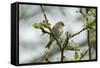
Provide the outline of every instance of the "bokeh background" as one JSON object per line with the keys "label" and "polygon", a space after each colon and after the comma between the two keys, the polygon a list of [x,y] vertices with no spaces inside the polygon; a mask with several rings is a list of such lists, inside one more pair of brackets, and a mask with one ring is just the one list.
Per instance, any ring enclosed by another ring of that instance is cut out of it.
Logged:
{"label": "bokeh background", "polygon": [[[47,44],[49,40],[49,35],[45,34],[46,35],[40,35],[42,34],[41,30],[36,29],[32,27],[32,24],[35,23],[39,22],[44,19],[43,13],[39,5],[26,5],[20,4],[19,7],[19,62],[20,64],[29,63],[37,63],[46,62],[44,61],[45,49],[46,51],[45,47]],[[83,27],[83,22],[79,13],[76,12],[80,9],[79,8],[71,7],[67,7],[51,6],[43,6],[46,14],[49,21],[52,25],[52,27],[59,21],[63,21],[65,25],[64,30],[64,32],[62,36],[64,39],[64,34],[65,32],[69,32],[73,34],[74,34],[80,31]],[[78,44],[82,52],[83,51],[85,50],[88,49],[87,38],[87,31],[83,31],[83,32],[76,36],[72,38],[73,41]],[[52,62],[59,61],[60,57],[60,53],[59,49],[56,45],[56,42],[53,43],[54,46],[51,47],[49,51],[50,55],[49,57]],[[65,50],[64,55],[67,56],[69,62],[70,61],[73,59],[74,51]],[[92,59],[96,59],[96,54],[95,49],[92,49]],[[85,57],[81,60],[89,60],[88,56],[89,54],[87,53]],[[91,22],[93,19],[94,18],[91,18]]]}

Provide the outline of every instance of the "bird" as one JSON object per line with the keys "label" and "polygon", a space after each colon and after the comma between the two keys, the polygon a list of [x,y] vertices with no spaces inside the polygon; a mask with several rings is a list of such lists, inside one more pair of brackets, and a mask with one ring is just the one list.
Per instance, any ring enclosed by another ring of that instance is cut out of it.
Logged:
{"label": "bird", "polygon": [[[63,33],[64,22],[62,21],[60,21],[56,23],[51,30],[52,30],[52,31],[56,37],[57,39],[61,39],[60,38]],[[55,40],[55,39],[51,34],[49,38],[50,40],[46,46],[45,48],[49,48],[48,49],[52,46],[51,45]]]}

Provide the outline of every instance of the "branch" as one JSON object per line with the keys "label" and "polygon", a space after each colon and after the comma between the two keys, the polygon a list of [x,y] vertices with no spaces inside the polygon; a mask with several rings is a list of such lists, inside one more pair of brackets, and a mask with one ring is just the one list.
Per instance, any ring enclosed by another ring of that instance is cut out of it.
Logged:
{"label": "branch", "polygon": [[51,33],[42,28],[41,29],[43,33],[47,33],[47,34],[51,35]]}
{"label": "branch", "polygon": [[91,48],[89,38],[89,30],[87,30],[87,38],[89,51],[89,60],[91,60]]}
{"label": "branch", "polygon": [[81,59],[87,54],[88,50],[88,49],[82,54],[81,55],[80,59]]}
{"label": "branch", "polygon": [[48,20],[44,10],[41,4],[40,6],[44,15],[45,20]]}
{"label": "branch", "polygon": [[79,34],[89,28],[83,28],[83,29],[76,33],[77,34],[72,35],[72,37],[71,38]]}

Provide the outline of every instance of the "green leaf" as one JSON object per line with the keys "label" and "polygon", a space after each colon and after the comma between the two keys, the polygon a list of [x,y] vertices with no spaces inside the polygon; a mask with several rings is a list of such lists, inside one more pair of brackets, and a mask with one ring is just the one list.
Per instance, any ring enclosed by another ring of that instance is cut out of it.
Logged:
{"label": "green leaf", "polygon": [[77,51],[75,51],[74,56],[75,60],[79,60],[80,58],[80,57]]}
{"label": "green leaf", "polygon": [[96,9],[92,9],[90,10],[93,16],[96,16]]}
{"label": "green leaf", "polygon": [[88,24],[88,27],[91,29],[96,29],[96,22],[94,20],[93,22]]}
{"label": "green leaf", "polygon": [[51,23],[48,22],[48,20],[42,20],[43,25],[46,29],[47,28],[51,27]]}
{"label": "green leaf", "polygon": [[72,41],[71,43],[71,47],[73,50],[77,50],[78,49],[78,45]]}
{"label": "green leaf", "polygon": [[47,28],[51,28],[51,23],[48,22],[48,20],[43,20],[38,23],[34,23],[32,26],[37,29]]}
{"label": "green leaf", "polygon": [[33,28],[40,29],[42,28],[42,24],[41,26],[40,23],[35,23],[31,26],[33,26]]}

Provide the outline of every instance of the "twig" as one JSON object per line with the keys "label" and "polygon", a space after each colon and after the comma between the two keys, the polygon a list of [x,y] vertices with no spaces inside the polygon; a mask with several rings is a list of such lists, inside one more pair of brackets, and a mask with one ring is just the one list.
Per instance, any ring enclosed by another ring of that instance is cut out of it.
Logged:
{"label": "twig", "polygon": [[42,28],[41,29],[43,33],[46,33],[50,35],[51,33]]}
{"label": "twig", "polygon": [[87,30],[87,38],[89,51],[89,60],[91,60],[91,48],[89,38],[89,30]]}
{"label": "twig", "polygon": [[72,35],[72,37],[71,38],[77,35],[87,29],[89,28],[83,28],[83,29],[76,33],[77,34]]}
{"label": "twig", "polygon": [[87,16],[83,13],[82,8],[80,8],[80,12],[83,17]]}
{"label": "twig", "polygon": [[64,48],[62,48],[61,51],[61,62],[63,62],[64,52]]}
{"label": "twig", "polygon": [[81,55],[80,59],[81,59],[87,54],[88,50],[88,49],[82,54]]}
{"label": "twig", "polygon": [[41,8],[45,18],[45,20],[48,20],[46,16],[45,12],[41,4],[40,6]]}

